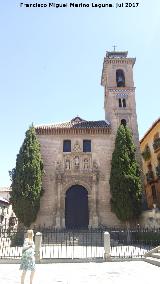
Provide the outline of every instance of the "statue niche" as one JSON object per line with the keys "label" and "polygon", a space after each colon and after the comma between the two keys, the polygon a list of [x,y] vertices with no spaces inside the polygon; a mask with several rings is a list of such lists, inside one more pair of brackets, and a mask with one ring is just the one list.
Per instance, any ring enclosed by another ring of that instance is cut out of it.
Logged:
{"label": "statue niche", "polygon": [[84,169],[88,169],[89,167],[89,161],[86,157],[84,160]]}
{"label": "statue niche", "polygon": [[70,160],[68,159],[66,159],[65,164],[65,168],[66,170],[70,170]]}
{"label": "statue niche", "polygon": [[74,159],[74,166],[76,169],[79,168],[79,164],[80,164],[79,160],[79,156],[75,156]]}

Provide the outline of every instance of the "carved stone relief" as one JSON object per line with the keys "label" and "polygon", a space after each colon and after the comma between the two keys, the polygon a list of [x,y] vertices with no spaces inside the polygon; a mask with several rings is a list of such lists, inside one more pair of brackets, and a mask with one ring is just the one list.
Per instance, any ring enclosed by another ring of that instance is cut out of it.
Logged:
{"label": "carved stone relief", "polygon": [[93,170],[98,170],[98,165],[96,160],[93,160]]}
{"label": "carved stone relief", "polygon": [[57,161],[56,164],[56,170],[61,170],[62,169],[62,165],[61,161]]}

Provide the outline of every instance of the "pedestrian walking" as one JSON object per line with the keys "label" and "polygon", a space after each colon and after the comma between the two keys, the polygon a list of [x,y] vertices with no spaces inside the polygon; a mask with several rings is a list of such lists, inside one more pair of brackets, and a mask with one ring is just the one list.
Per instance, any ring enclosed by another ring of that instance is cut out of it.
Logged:
{"label": "pedestrian walking", "polygon": [[21,259],[20,270],[22,270],[21,279],[21,284],[24,284],[25,276],[26,276],[26,272],[28,271],[32,272],[30,274],[30,284],[34,283],[33,282],[33,279],[35,271],[35,247],[34,243],[33,238],[34,235],[33,230],[28,230],[27,233],[27,235],[24,241],[24,243],[22,251],[22,255]]}

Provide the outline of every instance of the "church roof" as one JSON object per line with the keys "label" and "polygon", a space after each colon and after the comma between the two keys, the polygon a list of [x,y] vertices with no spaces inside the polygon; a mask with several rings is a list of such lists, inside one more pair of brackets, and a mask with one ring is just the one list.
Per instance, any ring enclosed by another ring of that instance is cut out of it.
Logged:
{"label": "church roof", "polygon": [[38,134],[42,134],[42,130],[46,130],[67,129],[85,129],[108,129],[106,130],[110,129],[110,123],[107,121],[106,120],[90,121],[85,120],[78,116],[77,116],[71,120],[72,121],[56,123],[48,125],[40,125],[35,127],[37,135]]}
{"label": "church roof", "polygon": [[9,205],[9,201],[6,199],[0,196],[0,204]]}

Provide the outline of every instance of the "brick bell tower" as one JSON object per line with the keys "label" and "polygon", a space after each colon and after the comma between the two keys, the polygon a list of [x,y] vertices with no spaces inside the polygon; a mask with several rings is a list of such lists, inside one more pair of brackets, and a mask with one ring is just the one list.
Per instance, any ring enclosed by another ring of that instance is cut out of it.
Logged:
{"label": "brick bell tower", "polygon": [[128,53],[127,51],[114,51],[109,52],[108,50],[106,53],[106,57],[104,58],[102,74],[101,81],[101,85],[104,86],[104,99],[105,119],[111,123],[112,132],[115,136],[120,123],[127,124],[131,128],[135,142],[139,149],[139,136],[138,131],[136,110],[135,95],[135,89],[133,77],[133,67],[135,63],[136,59],[134,58],[127,57]]}

